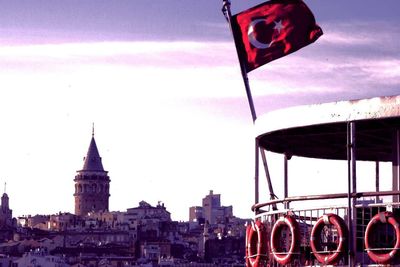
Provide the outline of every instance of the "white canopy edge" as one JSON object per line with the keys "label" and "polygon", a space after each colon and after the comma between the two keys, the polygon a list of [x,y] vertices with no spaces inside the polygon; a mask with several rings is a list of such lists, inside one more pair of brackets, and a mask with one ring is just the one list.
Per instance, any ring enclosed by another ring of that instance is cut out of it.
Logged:
{"label": "white canopy edge", "polygon": [[386,118],[395,117],[400,117],[400,95],[396,96],[391,96],[377,97],[366,99],[343,101],[319,104],[297,106],[273,111],[260,116],[255,123],[255,129],[256,137],[274,131],[299,127],[340,122],[347,122],[361,120]]}

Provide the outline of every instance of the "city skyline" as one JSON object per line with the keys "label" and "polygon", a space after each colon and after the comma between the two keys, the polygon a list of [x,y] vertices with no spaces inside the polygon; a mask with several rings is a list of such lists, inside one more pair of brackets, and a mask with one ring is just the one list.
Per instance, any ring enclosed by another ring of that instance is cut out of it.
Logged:
{"label": "city skyline", "polygon": [[[194,206],[210,189],[223,195],[222,204],[232,205],[236,216],[246,218],[252,215],[250,208],[253,203],[254,151],[253,125],[245,94],[235,50],[228,26],[221,12],[222,1],[171,0],[150,3],[146,0],[109,2],[105,1],[42,1],[1,1],[3,14],[0,20],[0,106],[2,128],[0,142],[0,182],[7,182],[7,193],[15,216],[30,214],[50,214],[74,211],[74,175],[81,167],[89,144],[93,121],[96,129],[96,140],[104,165],[110,176],[110,210],[124,210],[144,200],[150,203],[164,202],[175,220],[187,220],[189,207]],[[370,0],[322,2],[317,0],[307,0],[308,4],[325,34],[317,42],[295,53],[248,73],[258,115],[267,111],[294,105],[398,94],[400,73],[398,13],[400,5],[396,0],[385,1],[383,5]],[[234,0],[231,9],[235,13],[264,1],[244,1]],[[289,194],[297,194],[301,187],[292,189]],[[269,163],[282,165],[280,158]],[[279,177],[280,172],[271,170],[274,177]]]}

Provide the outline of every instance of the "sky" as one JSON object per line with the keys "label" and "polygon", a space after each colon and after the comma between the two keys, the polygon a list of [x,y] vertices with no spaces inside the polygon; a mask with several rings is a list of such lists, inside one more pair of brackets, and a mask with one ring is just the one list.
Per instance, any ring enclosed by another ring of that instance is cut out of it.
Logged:
{"label": "sky", "polygon": [[[189,206],[201,205],[202,198],[212,190],[221,196],[222,205],[232,205],[235,216],[247,218],[252,216],[250,208],[254,201],[254,128],[245,93],[235,49],[228,25],[221,12],[222,1],[166,0],[121,0],[117,1],[95,0],[7,0],[0,0],[0,135],[0,182],[5,184],[14,216],[74,212],[74,175],[81,169],[90,141],[94,122],[96,142],[104,165],[110,176],[110,211],[122,211],[137,206],[142,199],[153,205],[162,201],[174,220],[188,221]],[[272,110],[298,105],[398,94],[400,81],[400,2],[396,0],[374,1],[370,0],[336,1],[306,0],[324,34],[316,42],[290,55],[263,66],[248,74],[258,116]],[[279,189],[282,160],[278,155],[271,155],[270,168]],[[232,14],[236,13],[262,2],[253,0],[232,0]],[[290,195],[304,194],[303,180],[291,177],[294,186],[290,187]],[[330,174],[324,169],[312,168],[306,179]],[[305,169],[302,161],[294,161],[293,168]],[[261,196],[268,195],[262,186]]]}

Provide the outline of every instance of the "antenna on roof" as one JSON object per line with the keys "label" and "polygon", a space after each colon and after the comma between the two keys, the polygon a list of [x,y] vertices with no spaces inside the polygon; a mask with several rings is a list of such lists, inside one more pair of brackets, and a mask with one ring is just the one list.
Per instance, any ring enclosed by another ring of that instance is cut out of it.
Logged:
{"label": "antenna on roof", "polygon": [[94,121],[92,124],[92,137],[94,137]]}
{"label": "antenna on roof", "polygon": [[6,181],[4,184],[4,193],[6,193]]}

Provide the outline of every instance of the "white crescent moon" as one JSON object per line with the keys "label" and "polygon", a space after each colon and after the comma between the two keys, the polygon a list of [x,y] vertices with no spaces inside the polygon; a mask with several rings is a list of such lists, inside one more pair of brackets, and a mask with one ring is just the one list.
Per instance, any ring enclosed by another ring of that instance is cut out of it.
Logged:
{"label": "white crescent moon", "polygon": [[265,19],[257,19],[255,20],[254,20],[249,24],[248,33],[249,42],[255,47],[259,49],[264,49],[269,48],[272,42],[270,43],[265,43],[258,41],[254,35],[254,29],[255,25],[261,22],[265,21]]}

